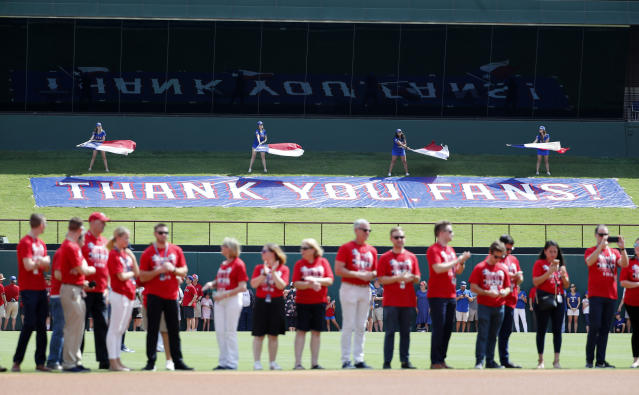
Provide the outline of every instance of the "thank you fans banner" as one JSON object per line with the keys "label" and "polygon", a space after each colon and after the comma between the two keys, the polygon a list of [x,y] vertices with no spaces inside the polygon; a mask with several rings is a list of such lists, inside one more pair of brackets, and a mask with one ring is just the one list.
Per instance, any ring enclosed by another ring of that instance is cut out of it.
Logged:
{"label": "thank you fans banner", "polygon": [[197,207],[210,206],[233,207],[374,207],[397,208],[465,207],[525,208],[564,207],[620,207],[635,208],[634,203],[615,179],[504,178],[486,177],[414,177],[392,178],[338,177],[304,176],[292,177],[197,177],[182,176],[178,177],[96,177],[84,178],[60,177],[30,178],[36,206],[77,207]]}

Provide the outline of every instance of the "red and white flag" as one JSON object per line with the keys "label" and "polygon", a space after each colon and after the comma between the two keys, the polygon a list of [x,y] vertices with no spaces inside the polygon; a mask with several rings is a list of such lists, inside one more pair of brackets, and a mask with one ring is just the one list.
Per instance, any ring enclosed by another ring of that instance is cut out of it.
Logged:
{"label": "red and white flag", "polygon": [[295,143],[279,143],[273,144],[259,145],[255,150],[259,152],[266,152],[274,155],[294,157],[298,157],[303,155],[304,151],[300,145]]}
{"label": "red and white flag", "polygon": [[554,142],[538,143],[531,143],[519,145],[515,144],[505,144],[510,147],[521,148],[542,149],[547,150],[554,151],[562,154],[571,149],[569,148],[562,148],[559,140]]}
{"label": "red and white flag", "polygon": [[78,145],[76,147],[102,151],[108,152],[116,154],[127,155],[135,151],[136,145],[135,141],[129,140],[123,140],[103,141],[103,142],[91,140]]}
{"label": "red and white flag", "polygon": [[445,160],[449,159],[449,150],[447,145],[442,146],[437,144],[432,140],[431,143],[423,148],[415,149],[409,148],[410,150],[419,154],[425,155]]}

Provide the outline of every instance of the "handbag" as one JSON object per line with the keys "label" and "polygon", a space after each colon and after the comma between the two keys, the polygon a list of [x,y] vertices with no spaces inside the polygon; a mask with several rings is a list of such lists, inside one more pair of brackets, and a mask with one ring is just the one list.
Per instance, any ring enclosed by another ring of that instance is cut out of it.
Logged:
{"label": "handbag", "polygon": [[551,294],[541,290],[537,290],[536,292],[537,306],[538,310],[542,311],[546,311],[551,310],[557,308],[557,303],[556,294]]}

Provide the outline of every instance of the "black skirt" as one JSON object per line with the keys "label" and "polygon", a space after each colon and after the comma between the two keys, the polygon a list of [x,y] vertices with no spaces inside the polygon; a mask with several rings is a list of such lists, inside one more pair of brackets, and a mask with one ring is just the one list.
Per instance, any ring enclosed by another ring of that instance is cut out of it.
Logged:
{"label": "black skirt", "polygon": [[258,336],[271,335],[275,336],[285,334],[286,330],[286,324],[284,304],[284,297],[276,297],[271,299],[270,303],[266,302],[265,298],[256,297],[253,311],[253,323],[252,336]]}

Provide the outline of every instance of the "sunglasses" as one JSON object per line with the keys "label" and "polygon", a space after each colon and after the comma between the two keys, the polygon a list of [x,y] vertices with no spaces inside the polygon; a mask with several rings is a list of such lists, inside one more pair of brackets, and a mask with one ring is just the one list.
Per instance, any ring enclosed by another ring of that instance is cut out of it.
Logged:
{"label": "sunglasses", "polygon": [[401,235],[402,236],[393,236],[393,239],[399,240],[400,239],[405,239],[405,236]]}
{"label": "sunglasses", "polygon": [[312,248],[313,247],[305,246],[301,246],[300,249],[303,250],[307,250]]}
{"label": "sunglasses", "polygon": [[262,248],[261,253],[264,253],[271,252],[271,250],[267,249],[263,249]]}
{"label": "sunglasses", "polygon": [[169,233],[169,231],[159,231],[155,232],[158,233],[160,235],[168,235]]}
{"label": "sunglasses", "polygon": [[505,249],[509,252],[511,252],[515,250],[515,247],[511,247],[513,248],[507,248]]}
{"label": "sunglasses", "polygon": [[498,259],[500,260],[504,258],[504,256],[502,255],[493,255],[493,258]]}
{"label": "sunglasses", "polygon": [[363,228],[359,228],[359,230],[363,231],[367,233],[373,232],[372,231],[372,229]]}
{"label": "sunglasses", "polygon": [[610,234],[606,233],[599,233],[597,234],[601,237],[607,236]]}

